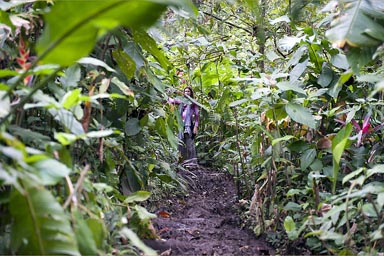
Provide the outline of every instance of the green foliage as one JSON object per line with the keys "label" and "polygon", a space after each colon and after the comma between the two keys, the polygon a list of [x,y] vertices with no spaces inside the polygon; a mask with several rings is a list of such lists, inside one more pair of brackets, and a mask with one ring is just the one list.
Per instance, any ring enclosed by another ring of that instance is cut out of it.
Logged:
{"label": "green foliage", "polygon": [[381,1],[371,1],[365,0],[353,1],[347,0],[349,1],[339,1],[341,11],[331,24],[332,27],[326,33],[327,38],[339,47],[344,47],[348,48],[347,57],[355,73],[358,73],[360,69],[371,61],[376,49],[381,45],[384,40],[384,25],[383,27],[384,14],[377,10],[382,10],[384,6]]}
{"label": "green foliage", "polygon": [[[346,250],[352,253],[362,252],[368,254],[375,254],[382,251],[382,224],[381,219],[383,214],[382,203],[383,184],[379,181],[375,181],[383,172],[383,165],[377,165],[371,169],[361,168],[347,175],[343,180],[343,184],[350,183],[348,190],[331,198],[327,209],[321,217],[312,217],[313,221],[305,223],[314,231],[307,234],[306,236],[315,236],[326,242],[330,251],[337,251],[341,254]],[[369,220],[370,226],[364,225],[365,220]]]}
{"label": "green foliage", "polygon": [[[175,5],[176,1],[163,1],[161,4],[156,1],[127,1],[113,0],[106,2],[83,1],[75,2],[59,1],[53,5],[45,17],[46,26],[42,35],[39,39],[37,46],[38,57],[46,63],[56,63],[64,66],[71,65],[75,61],[91,52],[98,38],[104,35],[106,32],[119,26],[131,27],[142,26],[146,27],[153,24],[159,17],[169,4]],[[185,7],[189,5],[188,1],[178,1],[176,5]],[[151,40],[143,39],[146,43]],[[57,20],[63,21],[59,24]],[[126,10],[130,10],[128,14]]]}
{"label": "green foliage", "polygon": [[332,145],[333,165],[333,193],[335,193],[338,176],[340,162],[342,155],[344,151],[347,147],[347,142],[348,144],[349,137],[352,131],[352,126],[353,125],[349,124],[348,125],[339,131],[332,141]]}
{"label": "green foliage", "polygon": [[292,119],[293,120],[297,122],[305,125],[313,129],[317,128],[316,127],[316,123],[313,117],[308,109],[297,104],[288,103],[285,108],[287,113]]}
{"label": "green foliage", "polygon": [[[173,150],[166,141],[172,141],[172,146],[176,148],[177,141],[173,131],[175,127],[173,119],[159,109],[161,98],[155,94],[164,92],[164,86],[149,66],[157,66],[161,72],[171,70],[172,66],[149,33],[144,30],[154,24],[170,6],[176,11],[182,9],[193,16],[196,10],[190,1],[172,1],[115,1],[102,3],[97,1],[61,2],[50,3],[39,1],[29,3],[1,4],[1,23],[9,26],[0,31],[2,54],[0,81],[1,98],[0,171],[0,185],[2,190],[10,192],[2,197],[0,210],[2,216],[7,216],[0,223],[3,254],[40,254],[98,255],[120,251],[124,254],[138,254],[140,250],[149,255],[157,255],[154,251],[143,244],[140,240],[151,235],[149,227],[151,218],[155,216],[139,205],[151,195],[148,191],[141,191],[135,194],[134,191],[148,189],[150,182],[171,186],[179,182],[171,165],[166,162],[174,162]],[[163,123],[162,128],[155,125],[158,121]],[[26,18],[13,19],[14,15]]]}
{"label": "green foliage", "polygon": [[324,9],[325,1],[214,1],[200,1],[198,13],[189,0],[114,1],[69,1],[0,3],[0,21],[6,29],[0,30],[0,123],[1,127],[0,186],[6,192],[0,202],[1,215],[6,217],[0,223],[3,254],[35,253],[40,254],[138,254],[139,249],[147,255],[155,255],[154,251],[143,244],[140,239],[154,236],[148,227],[153,216],[142,205],[151,195],[149,188],[159,194],[167,188],[183,187],[175,171],[177,132],[180,122],[177,109],[163,104],[167,98],[186,84],[193,86],[196,102],[201,108],[199,131],[196,141],[200,163],[222,168],[235,176],[239,194],[249,208],[243,223],[258,235],[265,233],[281,254],[291,254],[289,243],[300,244],[299,254],[350,254],[382,252],[383,207],[382,160],[382,80],[383,7],[380,1],[350,0],[330,1]]}
{"label": "green foliage", "polygon": [[[186,20],[170,20],[165,32],[172,62],[186,73],[184,77],[197,90],[198,100],[209,108],[201,114],[203,128],[198,139],[199,158],[205,163],[223,166],[235,177],[239,190],[239,196],[249,201],[249,213],[245,219],[245,224],[259,235],[265,231],[282,254],[291,254],[286,236],[295,243],[304,243],[301,251],[292,251],[297,254],[316,253],[356,253],[365,251],[373,244],[360,241],[354,246],[341,246],[347,241],[335,232],[319,237],[318,231],[310,233],[318,222],[316,216],[322,215],[332,197],[347,193],[341,181],[356,169],[380,163],[381,141],[381,90],[370,93],[379,80],[372,80],[360,75],[371,73],[372,77],[381,77],[380,65],[382,56],[379,46],[382,42],[379,34],[372,36],[373,30],[379,33],[382,25],[379,0],[368,7],[368,1],[274,1],[238,1],[230,5],[215,1],[200,4],[201,15],[197,22]],[[369,111],[374,111],[376,118],[369,120],[371,128],[363,134],[352,122],[362,120]],[[337,248],[331,240],[344,241]],[[341,216],[332,215],[335,221],[344,221]],[[354,19],[356,15],[368,20],[363,25],[361,19]],[[183,30],[173,31],[180,24]],[[327,223],[322,228],[333,229]],[[373,211],[366,205],[366,213]],[[331,239],[322,239],[329,234]],[[358,228],[356,233],[363,235]],[[371,65],[365,69],[367,62]]]}
{"label": "green foliage", "polygon": [[42,187],[34,187],[28,188],[28,186],[22,192],[14,191],[10,198],[10,212],[14,220],[11,237],[12,241],[11,247],[13,252],[20,254],[38,254],[42,255],[51,254],[58,254],[81,255],[77,248],[77,243],[68,218],[65,214],[63,209],[59,203],[54,198],[51,193]]}
{"label": "green foliage", "polygon": [[284,226],[287,233],[289,239],[293,240],[297,239],[299,234],[298,234],[295,222],[294,221],[291,216],[287,216],[284,221]]}

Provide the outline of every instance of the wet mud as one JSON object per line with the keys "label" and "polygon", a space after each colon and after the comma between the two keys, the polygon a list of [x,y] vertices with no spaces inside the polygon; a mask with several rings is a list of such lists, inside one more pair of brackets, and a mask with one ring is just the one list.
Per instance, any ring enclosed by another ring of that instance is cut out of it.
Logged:
{"label": "wet mud", "polygon": [[172,198],[168,199],[168,203],[156,209],[157,218],[153,220],[153,225],[157,233],[161,239],[145,241],[147,245],[158,251],[160,255],[257,255],[274,255],[273,251],[263,240],[259,239],[250,231],[241,227],[241,223],[236,206],[237,203],[236,188],[232,178],[228,174],[210,169],[200,167],[194,170],[187,170],[178,172],[184,179],[188,181],[188,195],[182,196],[172,196]]}

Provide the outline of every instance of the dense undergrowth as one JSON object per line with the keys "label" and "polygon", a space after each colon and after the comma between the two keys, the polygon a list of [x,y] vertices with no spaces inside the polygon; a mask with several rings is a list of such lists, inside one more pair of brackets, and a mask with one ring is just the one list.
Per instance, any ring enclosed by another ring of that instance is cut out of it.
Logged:
{"label": "dense undergrowth", "polygon": [[175,135],[179,122],[177,111],[163,102],[186,84],[192,85],[201,108],[201,123],[196,141],[201,165],[220,167],[233,175],[237,183],[238,196],[244,207],[244,225],[253,230],[256,235],[266,235],[269,242],[283,254],[295,248],[304,248],[301,253],[324,254],[376,254],[383,251],[384,205],[382,126],[382,105],[384,6],[380,1],[354,0],[324,1],[193,1],[109,1],[12,1],[0,3],[0,152],[1,217],[0,254],[34,254],[137,254],[139,249],[150,255],[156,254],[138,239],[153,237],[149,222],[154,216],[142,204],[149,198],[160,201],[169,193],[185,189],[185,182],[177,176],[177,139]]}

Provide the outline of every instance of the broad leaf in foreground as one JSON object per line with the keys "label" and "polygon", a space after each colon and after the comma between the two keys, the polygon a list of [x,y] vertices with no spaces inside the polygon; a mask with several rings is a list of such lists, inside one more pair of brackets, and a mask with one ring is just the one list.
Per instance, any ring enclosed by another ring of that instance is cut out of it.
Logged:
{"label": "broad leaf in foreground", "polygon": [[330,41],[340,48],[347,47],[346,49],[353,48],[361,48],[362,50],[356,55],[351,55],[347,50],[347,57],[353,69],[357,72],[359,67],[368,63],[371,59],[375,50],[384,40],[384,1],[380,0],[340,0],[339,3],[341,10],[340,14],[335,18],[331,24],[331,28],[326,33],[326,35]]}
{"label": "broad leaf in foreground", "polygon": [[175,6],[184,8],[193,11],[192,4],[189,0],[181,0],[177,1],[167,0],[160,1],[148,0],[111,0],[107,1],[57,1],[52,7],[51,11],[44,16],[46,25],[43,33],[37,44],[37,49],[38,55],[44,62],[59,64],[65,66],[73,64],[75,61],[89,54],[92,50],[98,38],[106,32],[119,26],[132,27],[130,28],[147,27],[154,23],[168,6]]}
{"label": "broad leaf in foreground", "polygon": [[343,8],[339,16],[332,22],[331,27],[326,33],[326,35],[331,41],[336,43],[340,46],[347,44],[353,47],[362,47],[377,46],[384,41],[384,28],[378,21],[378,19],[384,20],[384,2],[380,0],[340,0],[340,4]]}
{"label": "broad leaf in foreground", "polygon": [[10,211],[14,221],[11,234],[11,246],[14,254],[52,255],[54,254],[67,255],[80,255],[75,238],[75,236],[72,230],[68,216],[65,214],[63,209],[50,192],[43,187],[27,188],[22,195],[17,189],[13,191],[10,200]]}

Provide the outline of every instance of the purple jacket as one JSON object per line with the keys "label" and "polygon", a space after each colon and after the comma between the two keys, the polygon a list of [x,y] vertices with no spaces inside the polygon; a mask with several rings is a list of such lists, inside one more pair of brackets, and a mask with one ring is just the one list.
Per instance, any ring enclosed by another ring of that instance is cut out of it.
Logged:
{"label": "purple jacket", "polygon": [[[194,121],[194,126],[197,127],[198,127],[199,121],[199,110],[198,106],[194,103],[192,103],[191,110],[193,110],[189,113],[192,115],[190,119]],[[178,104],[176,105],[182,104],[182,101],[178,100],[179,99],[174,99],[169,97],[168,100],[169,103],[174,104]],[[184,108],[182,112],[182,118],[183,122],[185,121],[186,117],[186,108],[184,104]]]}

